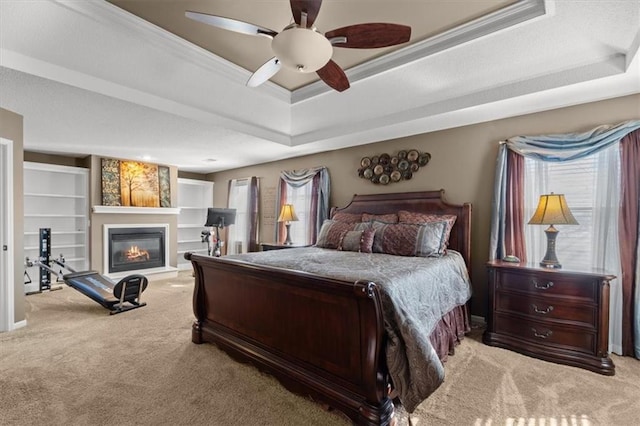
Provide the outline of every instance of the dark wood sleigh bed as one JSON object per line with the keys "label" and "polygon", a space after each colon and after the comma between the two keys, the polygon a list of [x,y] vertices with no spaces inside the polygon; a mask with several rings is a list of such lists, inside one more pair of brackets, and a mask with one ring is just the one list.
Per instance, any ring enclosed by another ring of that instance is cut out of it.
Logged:
{"label": "dark wood sleigh bed", "polygon": [[[212,342],[239,361],[248,362],[273,375],[289,390],[312,398],[344,413],[356,423],[371,425],[390,424],[394,408],[390,393],[392,386],[385,359],[385,329],[379,289],[374,282],[363,281],[349,282],[291,270],[187,253],[185,257],[192,262],[195,273],[193,308],[196,319],[192,329],[192,342],[197,343]],[[337,212],[383,214],[404,210],[437,214],[452,214],[458,216],[449,239],[449,247],[462,255],[469,271],[471,263],[471,204],[453,205],[443,201],[443,190],[418,192],[368,195],[355,195],[348,207],[331,209],[331,217]],[[459,311],[467,311],[463,305]]]}

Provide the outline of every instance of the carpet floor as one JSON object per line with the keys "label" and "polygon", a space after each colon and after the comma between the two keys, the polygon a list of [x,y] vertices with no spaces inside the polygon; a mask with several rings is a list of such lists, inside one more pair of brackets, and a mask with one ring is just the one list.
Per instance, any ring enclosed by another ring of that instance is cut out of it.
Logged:
{"label": "carpet floor", "polygon": [[[350,422],[339,412],[326,410],[309,399],[288,392],[274,379],[249,365],[237,363],[213,345],[191,343],[193,277],[184,271],[177,278],[152,282],[143,296],[148,306],[113,316],[97,304],[71,288],[26,297],[27,327],[0,335],[0,425],[346,425]],[[577,368],[554,364],[481,344],[481,329],[473,329],[446,363],[445,383],[410,416],[399,406],[396,415],[398,425],[470,425],[479,426],[512,425],[640,425],[640,360],[613,356],[617,374],[610,378]]]}

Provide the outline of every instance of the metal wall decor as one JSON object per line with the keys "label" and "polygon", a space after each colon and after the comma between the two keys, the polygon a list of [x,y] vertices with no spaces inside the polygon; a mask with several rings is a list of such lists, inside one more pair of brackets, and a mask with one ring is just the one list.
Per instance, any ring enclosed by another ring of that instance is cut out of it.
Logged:
{"label": "metal wall decor", "polygon": [[420,167],[426,166],[431,158],[430,153],[420,153],[418,150],[413,149],[409,150],[401,150],[396,155],[392,156],[386,153],[369,157],[362,157],[358,174],[361,178],[369,180],[374,183],[385,185],[392,182],[398,182],[402,180],[410,180]]}

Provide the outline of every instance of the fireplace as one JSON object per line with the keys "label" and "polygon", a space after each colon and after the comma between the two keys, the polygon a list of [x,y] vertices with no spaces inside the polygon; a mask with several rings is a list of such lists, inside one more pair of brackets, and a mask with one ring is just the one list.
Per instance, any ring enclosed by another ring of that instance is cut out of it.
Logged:
{"label": "fireplace", "polygon": [[105,272],[114,273],[130,271],[139,271],[148,269],[166,267],[168,258],[167,226],[155,225],[150,226],[144,225],[105,225]]}

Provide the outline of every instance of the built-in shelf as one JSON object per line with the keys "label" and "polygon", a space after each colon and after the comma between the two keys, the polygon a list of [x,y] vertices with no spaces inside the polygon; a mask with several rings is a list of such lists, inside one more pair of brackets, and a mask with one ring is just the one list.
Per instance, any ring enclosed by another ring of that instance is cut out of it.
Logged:
{"label": "built-in shelf", "polygon": [[[76,271],[89,270],[88,223],[89,207],[88,209],[89,170],[84,168],[29,162],[24,162],[24,227],[23,240],[25,255],[34,260],[39,257],[39,241],[40,229],[47,228],[51,230],[51,258],[63,255],[67,264]],[[25,283],[25,292],[39,291],[39,267],[33,266],[25,269],[31,278],[32,283]]]}
{"label": "built-in shelf", "polygon": [[141,207],[119,206],[105,206],[97,205],[92,208],[93,213],[100,214],[155,214],[178,215],[180,212],[180,208],[160,207]]}
{"label": "built-in shelf", "polygon": [[178,268],[182,270],[192,268],[191,263],[184,258],[184,253],[189,252],[193,252],[206,254],[208,250],[206,244],[202,242],[201,233],[208,229],[203,225],[206,221],[207,209],[213,206],[213,182],[178,178],[178,205],[181,210],[178,219],[178,237],[177,262]]}

